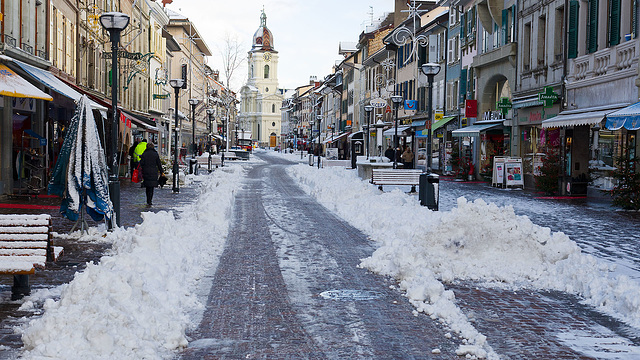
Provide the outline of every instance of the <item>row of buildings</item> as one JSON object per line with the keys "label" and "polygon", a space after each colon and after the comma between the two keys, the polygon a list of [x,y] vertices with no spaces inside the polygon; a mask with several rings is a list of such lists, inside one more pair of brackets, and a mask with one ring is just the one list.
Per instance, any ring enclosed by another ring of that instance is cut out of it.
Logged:
{"label": "row of buildings", "polygon": [[[611,172],[616,166],[616,157],[625,154],[632,157],[639,151],[637,138],[640,122],[630,106],[638,102],[640,79],[638,71],[638,5],[632,0],[449,0],[431,1],[395,0],[395,11],[382,17],[360,34],[357,43],[340,43],[339,50],[344,59],[335,65],[333,73],[297,88],[293,95],[282,101],[282,141],[292,146],[319,143],[324,148],[338,148],[341,159],[360,154],[378,156],[393,142],[395,119],[393,95],[403,96],[397,114],[400,142],[413,148],[417,165],[426,164],[425,158],[432,157],[432,167],[445,173],[481,178],[492,176],[495,156],[521,158],[525,187],[533,187],[547,154],[554,152],[559,155],[561,172],[558,189],[562,194],[585,194],[588,182],[600,189],[609,189],[613,184]],[[438,63],[440,70],[433,78],[432,105],[430,109],[428,80],[420,68],[427,63]],[[363,139],[368,151],[361,150],[353,139]],[[370,116],[364,108],[375,104]],[[432,154],[426,154],[430,142]]]}
{"label": "row of buildings", "polygon": [[[234,128],[238,101],[235,93],[219,81],[218,73],[206,64],[211,51],[194,24],[187,17],[166,8],[162,3],[151,0],[4,0],[0,9],[0,185],[0,194],[26,194],[43,191],[55,162],[78,99],[85,94],[90,100],[107,153],[112,153],[109,138],[116,136],[122,176],[127,173],[127,151],[136,138],[145,138],[157,144],[160,154],[166,158],[177,148],[183,154],[192,152],[194,141],[201,149],[212,143],[221,144],[229,128]],[[121,113],[118,135],[111,133],[111,46],[109,35],[102,27],[99,20],[101,14],[116,11],[130,16],[130,23],[121,34],[118,68],[119,76],[118,96]],[[174,78],[186,79],[185,86],[180,90],[176,125],[175,92],[168,81]],[[176,129],[179,137],[176,145],[173,134]]]}

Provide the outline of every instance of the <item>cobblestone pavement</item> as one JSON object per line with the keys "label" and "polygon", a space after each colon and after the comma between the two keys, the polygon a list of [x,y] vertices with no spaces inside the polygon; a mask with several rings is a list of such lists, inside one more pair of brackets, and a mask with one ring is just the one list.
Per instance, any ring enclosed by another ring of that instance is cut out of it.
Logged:
{"label": "cobblestone pavement", "polygon": [[[216,273],[205,316],[199,328],[190,335],[195,341],[183,354],[184,359],[294,358],[327,359],[357,358],[378,359],[422,358],[426,359],[455,358],[456,339],[447,340],[442,327],[424,315],[412,316],[412,307],[391,288],[393,280],[377,277],[356,268],[360,258],[368,256],[373,250],[365,236],[327,211],[300,190],[282,171],[282,160],[266,158],[272,164],[255,167],[250,175],[250,179],[237,200],[235,225]],[[456,293],[457,303],[479,331],[487,336],[488,342],[503,359],[634,359],[624,352],[640,344],[639,332],[581,303],[577,297],[563,293],[526,290],[517,292],[483,287],[474,283],[444,284]],[[569,215],[590,214],[595,208],[602,216],[611,211],[605,205],[535,199],[535,194],[493,189],[484,185],[442,183],[444,208],[453,206],[457,197],[464,194],[471,199],[482,197],[503,205],[513,203],[516,212],[532,214],[535,221],[559,231],[567,226],[556,222]],[[345,301],[345,289],[360,290],[357,294],[361,299]],[[334,290],[344,298],[340,301],[325,299],[327,290]],[[634,236],[622,231],[622,243]],[[440,354],[431,353],[436,348],[442,350]],[[552,214],[556,208],[561,214]]]}
{"label": "cobblestone pavement", "polygon": [[[109,244],[85,243],[70,239],[54,238],[55,245],[63,247],[64,251],[63,255],[56,263],[48,264],[44,270],[36,270],[36,274],[29,277],[32,292],[39,289],[52,288],[71,281],[76,273],[84,268],[87,262],[98,261],[109,248]],[[139,184],[132,183],[127,178],[121,181],[121,213],[122,219],[121,226],[128,227],[138,224],[142,221],[141,213],[147,211],[155,212],[175,208],[192,200],[197,194],[197,184],[180,187],[180,193],[174,194],[170,185],[155,190],[153,203],[153,207],[147,207],[145,191]],[[33,315],[38,315],[40,311],[33,312],[19,311],[20,301],[11,301],[11,288],[13,281],[12,276],[0,276],[0,359],[13,358],[16,354],[16,350],[22,346],[20,335],[15,333],[13,328]],[[55,208],[35,209],[0,208],[0,214],[40,214],[47,213],[52,215],[52,223],[53,231],[60,234],[67,234],[75,223],[64,218],[59,213],[58,207],[60,203],[60,198],[40,197],[31,199],[23,198],[0,198],[0,204],[21,204],[51,207]],[[87,224],[91,227],[102,225],[94,222],[88,216]]]}
{"label": "cobblestone pavement", "polygon": [[[193,343],[181,356],[185,359],[454,359],[457,346],[454,340],[447,339],[437,322],[425,316],[412,316],[413,309],[399,292],[390,288],[391,282],[357,267],[361,258],[369,255],[373,250],[364,235],[338,218],[301,191],[284,172],[283,160],[266,158],[271,164],[254,166],[236,200],[235,215],[225,250],[218,266],[202,323],[190,336]],[[441,355],[432,354],[433,349],[440,349]]]}

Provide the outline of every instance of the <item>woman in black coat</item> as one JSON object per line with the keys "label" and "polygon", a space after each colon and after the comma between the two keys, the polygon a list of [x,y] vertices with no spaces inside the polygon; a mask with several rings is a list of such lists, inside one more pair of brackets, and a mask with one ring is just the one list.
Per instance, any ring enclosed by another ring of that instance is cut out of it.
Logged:
{"label": "woman in black coat", "polygon": [[153,143],[149,142],[145,151],[140,158],[140,163],[143,179],[143,184],[146,189],[146,193],[147,205],[152,205],[152,201],[154,188],[158,186],[158,181],[159,173],[164,175],[164,173],[160,159],[158,154],[154,147]]}

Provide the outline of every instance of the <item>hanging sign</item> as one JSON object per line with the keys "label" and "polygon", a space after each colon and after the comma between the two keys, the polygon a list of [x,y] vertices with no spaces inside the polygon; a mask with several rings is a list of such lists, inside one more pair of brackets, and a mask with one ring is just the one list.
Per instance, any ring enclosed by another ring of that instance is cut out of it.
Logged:
{"label": "hanging sign", "polygon": [[554,103],[558,100],[559,96],[558,94],[554,92],[552,87],[550,86],[546,86],[541,93],[538,94],[539,101],[543,102],[545,108],[549,108],[553,106]]}
{"label": "hanging sign", "polygon": [[465,100],[465,117],[468,118],[476,118],[477,116],[477,100]]}
{"label": "hanging sign", "polygon": [[405,100],[404,105],[404,110],[416,110],[417,108],[417,101],[415,100]]}
{"label": "hanging sign", "polygon": [[[135,53],[128,52],[123,50],[119,50],[118,53],[118,57],[123,59],[138,60],[142,60],[144,56],[143,54],[139,52]],[[103,52],[100,56],[104,59],[111,59],[112,57],[112,52]]]}
{"label": "hanging sign", "polygon": [[370,104],[375,108],[379,109],[387,107],[387,101],[381,98],[374,98],[376,99],[371,99]]}
{"label": "hanging sign", "polygon": [[159,99],[166,99],[170,97],[170,94],[153,94],[153,98],[154,100]]}
{"label": "hanging sign", "polygon": [[434,120],[437,121],[442,120],[444,116],[444,113],[441,111],[436,111],[434,115]]}

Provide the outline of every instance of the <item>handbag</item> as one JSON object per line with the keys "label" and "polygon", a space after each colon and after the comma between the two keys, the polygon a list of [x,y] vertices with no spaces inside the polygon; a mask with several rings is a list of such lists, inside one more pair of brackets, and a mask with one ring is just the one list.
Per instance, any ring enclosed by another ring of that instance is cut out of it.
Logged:
{"label": "handbag", "polygon": [[135,183],[139,183],[141,181],[140,166],[139,164],[138,167],[133,171],[131,180]]}

